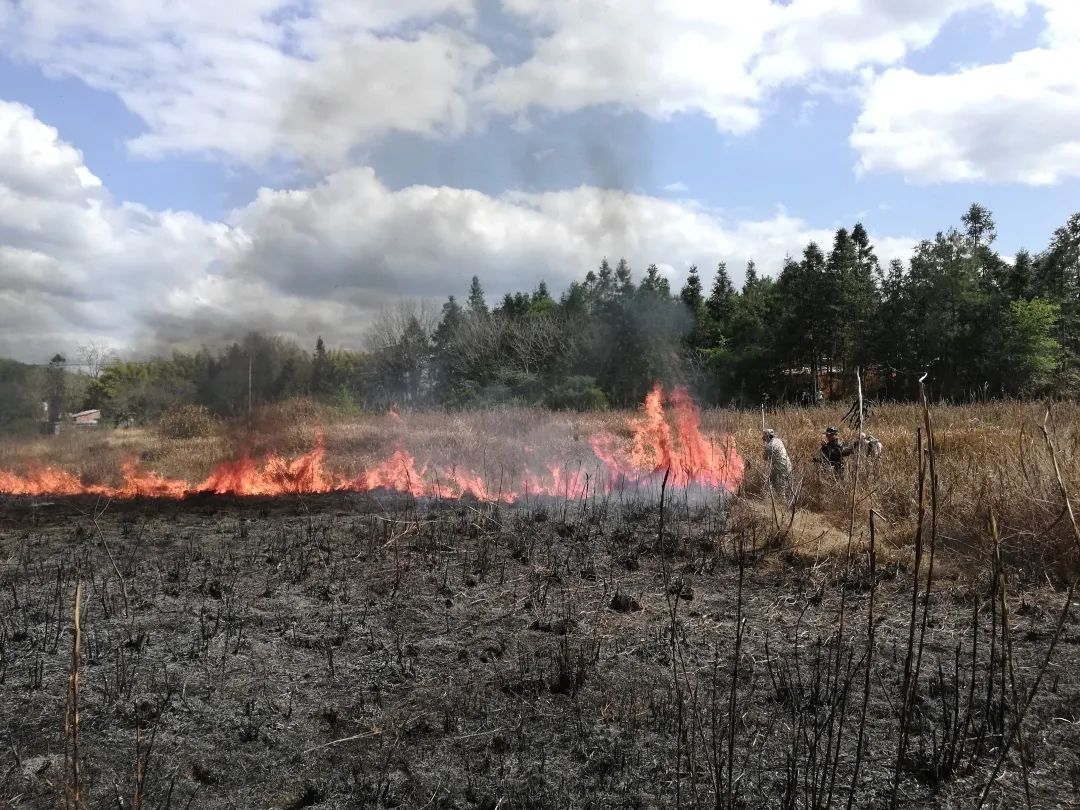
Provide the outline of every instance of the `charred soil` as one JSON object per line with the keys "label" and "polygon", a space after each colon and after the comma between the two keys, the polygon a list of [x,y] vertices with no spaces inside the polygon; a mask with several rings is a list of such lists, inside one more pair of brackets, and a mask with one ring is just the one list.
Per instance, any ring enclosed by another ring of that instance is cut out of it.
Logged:
{"label": "charred soil", "polygon": [[[1044,581],[1026,581],[990,560],[955,575],[913,588],[913,569],[895,561],[871,563],[865,538],[856,538],[849,564],[840,554],[815,564],[784,550],[719,502],[693,504],[602,496],[583,501],[526,502],[514,506],[339,495],[261,500],[204,498],[181,501],[7,500],[0,503],[0,806],[54,809],[74,800],[89,808],[336,808],[925,807],[1073,807],[1080,805],[1080,610],[1064,611],[1068,594]],[[72,671],[77,671],[78,734],[73,740]],[[81,593],[78,654],[73,656],[76,589]]]}

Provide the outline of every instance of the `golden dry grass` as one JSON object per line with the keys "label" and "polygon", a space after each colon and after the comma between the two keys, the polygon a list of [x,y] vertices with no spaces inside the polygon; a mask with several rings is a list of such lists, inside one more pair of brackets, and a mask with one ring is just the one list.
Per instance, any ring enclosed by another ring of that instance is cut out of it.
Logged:
{"label": "golden dry grass", "polygon": [[[565,467],[594,465],[587,438],[602,430],[626,436],[632,412],[593,414],[554,413],[536,409],[508,409],[454,413],[430,412],[344,416],[306,401],[277,404],[259,413],[250,432],[243,424],[225,425],[212,437],[172,441],[145,429],[72,431],[58,437],[0,442],[0,469],[25,470],[34,465],[55,465],[81,475],[87,483],[113,483],[122,461],[136,457],[143,466],[165,475],[201,481],[217,462],[246,451],[257,457],[271,451],[291,455],[310,450],[317,430],[325,434],[328,467],[351,476],[402,448],[442,469],[456,465],[482,473],[494,486],[519,474],[525,465],[545,458]],[[1040,404],[1009,401],[965,406],[932,407],[939,474],[939,535],[941,546],[960,556],[984,556],[988,540],[987,521],[991,510],[997,517],[1005,546],[1016,560],[1038,570],[1053,571],[1070,556],[1074,543],[1040,427],[1045,410]],[[871,507],[880,514],[883,543],[904,553],[914,534],[917,511],[918,456],[915,437],[923,417],[917,405],[891,405],[878,408],[866,427],[885,444],[885,457],[863,463],[856,506],[857,534],[863,538]],[[830,553],[846,537],[851,510],[852,466],[841,481],[822,474],[814,460],[826,423],[840,423],[843,406],[815,409],[786,408],[768,415],[768,424],[784,439],[793,460],[799,492],[797,525],[808,526],[803,535],[820,535],[812,553]],[[759,413],[716,409],[703,413],[703,427],[709,434],[732,434],[747,463],[742,495],[760,501],[764,488]],[[1080,405],[1067,403],[1056,405],[1052,430],[1066,484],[1072,493],[1080,492]],[[764,520],[769,510],[755,512]],[[845,439],[854,432],[843,427]]]}
{"label": "golden dry grass", "polygon": [[[1044,405],[1011,401],[975,405],[932,407],[939,484],[938,501],[939,543],[960,556],[984,557],[989,542],[988,519],[991,512],[997,517],[1002,543],[1019,562],[1027,562],[1034,570],[1053,569],[1071,554],[1075,541],[1061,498],[1049,453],[1039,428],[1045,415]],[[857,532],[863,536],[871,507],[881,515],[883,535],[888,544],[908,548],[915,533],[918,507],[917,490],[918,473],[917,432],[922,423],[922,409],[915,405],[890,405],[877,409],[865,429],[881,439],[887,451],[881,459],[863,460],[856,509]],[[840,411],[826,407],[821,409],[787,409],[768,415],[768,423],[785,441],[795,467],[799,488],[798,507],[822,517],[846,534],[850,519],[853,466],[850,462],[844,478],[839,481],[821,473],[812,460],[820,444],[825,424],[839,422]],[[1066,484],[1072,494],[1080,492],[1080,408],[1074,402],[1056,405],[1051,431]],[[760,440],[760,414],[709,413],[706,423],[733,426],[741,448]],[[748,452],[747,492],[762,492],[765,470],[759,453]],[[843,429],[846,438],[855,432]]]}

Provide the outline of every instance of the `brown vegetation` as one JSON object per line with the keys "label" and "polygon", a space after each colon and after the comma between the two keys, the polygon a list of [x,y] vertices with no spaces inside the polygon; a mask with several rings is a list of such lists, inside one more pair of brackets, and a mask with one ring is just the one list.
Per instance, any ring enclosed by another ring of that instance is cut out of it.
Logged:
{"label": "brown vegetation", "polygon": [[[796,459],[801,502],[791,520],[761,492],[760,416],[714,412],[709,424],[737,435],[751,463],[741,499],[691,498],[677,491],[531,500],[513,507],[467,502],[420,502],[391,494],[104,502],[92,499],[0,500],[0,656],[1,800],[15,807],[146,807],[737,808],[1074,806],[1080,798],[1080,738],[1076,731],[1080,627],[1071,589],[1057,590],[1080,536],[1065,497],[1076,479],[1073,412],[1048,434],[1063,450],[1056,460],[1034,441],[1034,407],[941,411],[931,440],[928,415],[906,407],[882,410],[871,429],[888,445],[887,456],[861,469],[851,535],[852,479],[822,477],[811,461],[823,411],[770,414]],[[414,451],[510,466],[524,443],[538,441],[552,457],[568,458],[588,433],[619,418],[508,411],[331,422],[318,415],[338,464],[365,458],[407,440]],[[48,446],[55,462],[68,453],[154,452],[171,473],[195,474],[238,440],[235,435],[171,442],[135,433],[67,436]],[[928,452],[902,451],[921,419]],[[1012,505],[1009,496],[1036,496],[1038,505]],[[256,432],[243,440],[269,446],[273,436]],[[1031,518],[1023,533],[998,529]]]}
{"label": "brown vegetation", "polygon": [[[216,425],[195,414],[169,414],[156,430],[72,431],[59,437],[5,442],[0,448],[0,469],[25,469],[35,464],[50,464],[74,471],[90,483],[112,483],[123,461],[136,457],[143,466],[169,477],[200,481],[219,460],[247,452],[257,456],[271,452],[295,455],[309,450],[318,431],[325,433],[328,467],[350,475],[387,457],[400,446],[443,467],[456,464],[475,469],[494,481],[519,474],[526,457],[548,457],[562,466],[590,466],[588,437],[604,430],[624,435],[631,411],[577,414],[518,408],[457,413],[408,412],[400,419],[385,414],[343,415],[305,398],[258,409],[249,430],[246,420]],[[933,408],[938,463],[941,545],[959,559],[980,559],[985,552],[985,525],[991,510],[997,516],[1004,552],[1031,574],[1060,576],[1060,565],[1072,560],[1071,530],[1063,516],[1050,459],[1040,432],[1046,408],[1038,403],[1006,401]],[[870,508],[878,512],[885,544],[909,545],[916,519],[917,435],[922,413],[917,405],[885,405],[876,409],[865,428],[882,441],[887,451],[882,459],[864,461],[856,510],[858,534],[865,537]],[[785,442],[794,464],[798,489],[796,533],[846,538],[849,524],[852,469],[839,481],[821,473],[815,459],[825,425],[841,422],[842,408],[783,408],[767,414],[767,422]],[[715,409],[703,412],[703,427],[712,434],[732,433],[748,465],[742,493],[754,499],[748,511],[769,517],[775,528],[784,507],[766,510],[760,501],[765,480],[760,437],[761,415],[756,412]],[[1073,492],[1080,491],[1080,405],[1062,402],[1055,407],[1052,418],[1064,480]],[[796,546],[817,554],[847,543],[826,542]],[[847,439],[855,432],[840,424]]]}

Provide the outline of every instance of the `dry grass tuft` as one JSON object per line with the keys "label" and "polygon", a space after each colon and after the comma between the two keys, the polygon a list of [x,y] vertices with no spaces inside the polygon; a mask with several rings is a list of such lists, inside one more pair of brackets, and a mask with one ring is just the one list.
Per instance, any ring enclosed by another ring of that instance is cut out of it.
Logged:
{"label": "dry grass tuft", "polygon": [[[258,457],[270,451],[295,455],[310,449],[318,430],[325,435],[328,466],[350,476],[402,449],[440,467],[461,466],[480,472],[496,485],[546,461],[564,468],[595,467],[588,438],[602,430],[626,437],[632,412],[567,413],[521,408],[455,413],[430,412],[344,415],[309,400],[291,400],[257,412],[250,431],[244,422],[217,426],[211,434],[174,440],[140,429],[70,431],[58,437],[8,441],[0,444],[0,469],[23,469],[42,464],[61,466],[83,476],[89,484],[114,482],[121,463],[131,458],[164,475],[201,481],[218,461],[246,452]],[[997,516],[1004,549],[1020,567],[1053,575],[1076,563],[1051,460],[1038,429],[1045,411],[1040,403],[1006,402],[933,408],[938,455],[941,546],[958,558],[985,559],[989,512]],[[916,435],[922,416],[917,405],[889,405],[878,408],[865,427],[886,446],[884,458],[864,462],[857,505],[857,539],[863,540],[871,507],[881,515],[885,546],[893,545],[902,558],[915,529],[917,464]],[[814,460],[826,424],[841,422],[842,406],[815,409],[786,408],[769,414],[768,423],[785,441],[794,464],[798,488],[799,525],[828,527],[831,540],[806,544],[816,556],[836,549],[836,531],[846,538],[850,510],[851,472],[839,481],[822,474]],[[709,434],[731,433],[748,464],[742,495],[758,500],[765,489],[759,413],[716,409],[703,413],[703,427]],[[1054,430],[1063,476],[1070,491],[1080,493],[1080,405],[1065,402],[1054,408]],[[855,431],[844,429],[844,438],[850,439]]]}

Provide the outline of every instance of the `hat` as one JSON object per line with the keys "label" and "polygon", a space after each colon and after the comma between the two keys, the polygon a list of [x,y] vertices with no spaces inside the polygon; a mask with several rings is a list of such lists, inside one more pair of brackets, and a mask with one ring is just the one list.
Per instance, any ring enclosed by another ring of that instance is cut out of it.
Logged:
{"label": "hat", "polygon": [[767,429],[763,431],[763,440],[767,440],[772,438],[776,435],[774,429]]}
{"label": "hat", "polygon": [[839,432],[837,428],[833,426],[828,426],[825,431],[825,435],[837,435]]}

